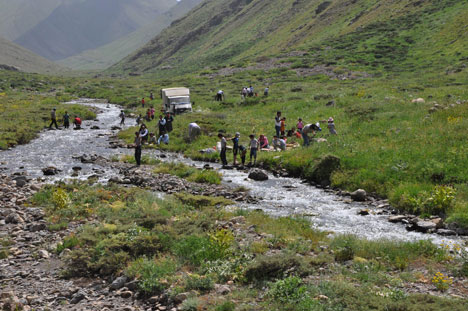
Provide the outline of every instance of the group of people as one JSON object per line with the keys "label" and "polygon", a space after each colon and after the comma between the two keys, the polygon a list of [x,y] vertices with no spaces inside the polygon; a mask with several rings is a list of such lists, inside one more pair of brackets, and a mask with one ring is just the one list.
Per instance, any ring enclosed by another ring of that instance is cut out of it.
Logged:
{"label": "group of people", "polygon": [[[51,122],[48,129],[52,129],[52,125],[54,125],[56,129],[58,129],[57,116],[56,112],[56,108],[53,108],[51,112]],[[70,126],[70,116],[66,110],[63,116],[63,127],[67,130]],[[78,115],[75,115],[73,120],[74,128],[75,129],[81,129],[82,120],[81,119]]]}
{"label": "group of people", "polygon": [[326,122],[331,135],[336,135],[337,133],[335,127],[334,119],[331,117],[326,121],[325,120],[310,124],[304,125],[303,119],[299,118],[296,125],[286,132],[286,118],[282,117],[282,113],[278,111],[275,117],[275,134],[271,143],[271,147],[266,135],[261,134],[257,140],[254,134],[249,135],[249,141],[247,147],[239,143],[240,137],[240,132],[235,133],[235,137],[231,139],[227,139],[222,133],[217,134],[220,141],[220,158],[223,165],[224,166],[228,165],[226,154],[228,140],[233,142],[233,165],[237,165],[237,156],[240,155],[241,163],[244,167],[246,159],[247,151],[250,150],[250,159],[249,164],[256,164],[257,154],[259,150],[264,150],[273,148],[275,150],[286,151],[288,137],[303,138],[303,146],[310,146],[310,137],[315,135],[316,131],[321,131],[320,122]]}
{"label": "group of people", "polygon": [[160,145],[162,143],[169,144],[169,134],[174,129],[172,124],[174,120],[173,116],[169,113],[166,113],[166,116],[161,115],[159,116],[158,125],[159,136],[156,139],[155,133],[149,133],[147,126],[143,122],[141,125],[139,131],[135,132],[134,147],[135,145],[135,160],[138,166],[141,164],[141,149],[143,144],[147,143],[152,144],[156,144]]}

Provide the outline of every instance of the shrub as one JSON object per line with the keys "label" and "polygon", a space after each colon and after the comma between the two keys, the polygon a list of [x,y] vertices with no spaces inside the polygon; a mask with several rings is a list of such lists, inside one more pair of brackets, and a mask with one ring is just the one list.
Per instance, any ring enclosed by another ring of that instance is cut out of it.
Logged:
{"label": "shrub", "polygon": [[53,193],[52,198],[52,202],[54,206],[55,210],[62,210],[68,208],[71,203],[71,201],[67,193],[64,189],[59,188]]}
{"label": "shrub", "polygon": [[248,282],[256,282],[265,280],[269,280],[277,278],[282,278],[290,274],[297,274],[302,275],[306,274],[308,270],[303,258],[295,255],[283,254],[277,254],[279,255],[267,256],[262,256],[257,258],[247,266],[245,273],[245,277]]}
{"label": "shrub", "polygon": [[236,306],[235,302],[227,301],[216,306],[215,311],[234,311]]}
{"label": "shrub", "polygon": [[79,244],[79,241],[77,237],[73,234],[64,239],[63,242],[58,244],[56,248],[56,251],[59,255],[63,250],[68,249],[72,249]]}
{"label": "shrub", "polygon": [[269,290],[268,295],[274,299],[282,303],[293,303],[298,302],[303,299],[307,291],[306,285],[305,287],[301,278],[293,276],[291,276],[284,279],[277,281],[271,285]]}
{"label": "shrub", "polygon": [[150,295],[157,294],[168,288],[169,284],[162,279],[172,274],[176,271],[176,263],[170,258],[162,258],[160,259],[156,258],[150,259],[143,257],[136,260],[130,264],[126,271],[126,275],[132,278],[138,278],[138,289],[145,295]]}
{"label": "shrub", "polygon": [[206,236],[200,236],[192,235],[182,239],[174,245],[174,253],[178,256],[184,261],[194,265],[194,266],[198,266],[207,261],[213,260],[220,259],[224,257],[224,253],[218,251],[220,250],[219,246],[208,237]]}
{"label": "shrub", "polygon": [[194,297],[189,297],[189,298],[182,302],[182,303],[179,308],[183,311],[198,311],[199,309],[200,302],[198,298]]}
{"label": "shrub", "polygon": [[213,289],[214,287],[214,283],[212,279],[210,277],[206,276],[202,276],[194,274],[194,275],[189,276],[186,280],[185,285],[185,291],[195,290],[203,292],[209,291]]}

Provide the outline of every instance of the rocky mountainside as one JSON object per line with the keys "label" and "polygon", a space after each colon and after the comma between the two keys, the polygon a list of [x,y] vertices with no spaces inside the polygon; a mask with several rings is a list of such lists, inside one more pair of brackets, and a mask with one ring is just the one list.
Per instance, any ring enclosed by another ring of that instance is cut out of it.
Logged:
{"label": "rocky mountainside", "polygon": [[37,55],[30,51],[6,39],[0,38],[0,70],[8,70],[41,73],[55,73],[65,71],[66,69],[42,57]]}
{"label": "rocky mountainside", "polygon": [[[150,23],[158,16],[177,4],[177,0],[135,0],[131,1],[123,0],[62,0],[55,8],[52,2],[46,7],[54,9],[35,25],[14,40],[14,42],[21,45],[50,60],[59,60],[79,53],[83,51],[96,48],[114,41]],[[13,26],[25,18],[20,13],[12,22]],[[29,12],[34,7],[29,2],[24,4],[29,10],[19,10]],[[15,7],[11,7],[10,15],[15,13]],[[45,3],[52,0],[39,0]],[[1,7],[4,12],[9,12]]]}
{"label": "rocky mountainside", "polygon": [[361,0],[206,0],[186,16],[174,22],[168,28],[142,48],[111,68],[111,72],[153,72],[170,68],[185,72],[202,69],[207,67],[218,68],[228,65],[235,67],[245,67],[250,62],[254,62],[280,59],[280,63],[287,63],[296,68],[314,68],[321,65],[359,69],[365,71],[464,70],[468,57],[466,47],[468,40],[468,7],[465,0],[443,0],[439,1],[421,0],[385,1]]}
{"label": "rocky mountainside", "polygon": [[203,0],[185,0],[179,2],[167,11],[157,16],[152,23],[148,24],[125,36],[108,44],[104,45],[92,50],[87,50],[77,55],[72,56],[62,60],[59,63],[70,68],[80,70],[104,69],[117,62],[144,45],[165,28],[174,20],[183,16]]}

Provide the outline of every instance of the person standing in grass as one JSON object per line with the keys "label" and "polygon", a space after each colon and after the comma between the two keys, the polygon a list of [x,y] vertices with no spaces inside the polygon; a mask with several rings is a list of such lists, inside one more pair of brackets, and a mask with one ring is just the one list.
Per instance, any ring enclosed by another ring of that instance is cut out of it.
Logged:
{"label": "person standing in grass", "polygon": [[165,119],[166,123],[166,131],[169,133],[171,133],[173,129],[172,122],[173,124],[174,119],[170,112],[166,113]]}
{"label": "person standing in grass", "polygon": [[140,166],[141,162],[142,146],[142,141],[141,132],[135,132],[135,137],[134,141],[135,153],[134,155],[137,166]]}
{"label": "person standing in grass", "polygon": [[269,87],[266,87],[264,90],[264,96],[267,97],[268,97],[269,93]]}
{"label": "person standing in grass", "polygon": [[281,136],[284,136],[285,134],[286,123],[286,119],[284,116],[281,120],[280,124],[280,128]]}
{"label": "person standing in grass", "polygon": [[154,120],[155,113],[155,109],[152,105],[150,110],[151,116],[151,120]]}
{"label": "person standing in grass", "polygon": [[333,135],[337,135],[337,133],[335,127],[334,120],[331,116],[328,120],[328,126],[327,124],[330,134]]}
{"label": "person standing in grass", "polygon": [[149,96],[150,100],[151,100],[155,99],[154,98],[153,92],[150,92],[150,98]]}
{"label": "person standing in grass", "polygon": [[141,140],[141,144],[144,144],[148,139],[148,129],[147,129],[145,124],[142,124],[140,128],[139,133]]}
{"label": "person standing in grass", "polygon": [[64,128],[67,129],[69,128],[70,124],[70,117],[67,111],[65,111],[65,113],[63,117]]}
{"label": "person standing in grass", "polygon": [[258,141],[252,133],[251,135],[249,135],[250,140],[249,144],[250,148],[250,159],[249,164],[252,164],[252,158],[254,158],[253,166],[254,164],[255,166],[257,157],[257,152],[259,148],[259,143]]}
{"label": "person standing in grass", "polygon": [[237,165],[237,155],[239,151],[239,145],[240,133],[236,131],[235,136],[232,140],[233,142],[233,159],[234,157],[233,164],[234,166]]}
{"label": "person standing in grass", "polygon": [[280,135],[281,125],[281,111],[277,111],[277,113],[275,117],[275,128],[276,136],[278,136]]}
{"label": "person standing in grass", "polygon": [[166,131],[166,121],[161,114],[159,117],[158,125],[159,131],[159,136],[162,136]]}
{"label": "person standing in grass", "polygon": [[58,126],[56,118],[56,108],[53,108],[51,112],[51,122],[49,126],[49,129],[52,129],[52,125],[55,125],[55,128],[58,129]]}
{"label": "person standing in grass", "polygon": [[299,117],[298,122],[296,126],[298,132],[302,134],[302,131],[304,126],[303,122],[301,118],[300,119]]}
{"label": "person standing in grass", "polygon": [[143,97],[141,101],[142,107],[143,109],[145,105],[145,98]]}
{"label": "person standing in grass", "polygon": [[316,131],[321,130],[320,127],[315,124],[308,124],[303,128],[302,132],[302,136],[304,141],[303,146],[309,146],[310,144],[310,139],[309,135],[314,136]]}
{"label": "person standing in grass", "polygon": [[228,164],[227,161],[226,157],[227,143],[226,138],[222,135],[224,134],[219,133],[218,135],[218,139],[219,137],[221,143],[220,158],[223,166],[225,166]]}

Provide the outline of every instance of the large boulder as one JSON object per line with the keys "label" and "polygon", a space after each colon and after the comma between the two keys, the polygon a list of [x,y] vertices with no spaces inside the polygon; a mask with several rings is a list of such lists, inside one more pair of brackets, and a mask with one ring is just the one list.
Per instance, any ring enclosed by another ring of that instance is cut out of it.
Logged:
{"label": "large boulder", "polygon": [[361,202],[366,201],[367,197],[367,195],[366,191],[362,189],[359,189],[351,193],[351,199],[355,201]]}
{"label": "large boulder", "polygon": [[331,177],[332,173],[340,167],[340,160],[338,157],[331,155],[327,155],[318,162],[315,166],[310,177],[311,180],[318,184],[322,186],[329,186],[331,183]]}
{"label": "large boulder", "polygon": [[26,176],[16,176],[18,177],[14,177],[13,180],[15,180],[18,187],[22,187],[27,184],[28,180]]}
{"label": "large boulder", "polygon": [[50,166],[49,167],[43,168],[42,171],[44,175],[49,176],[56,175],[59,171],[56,167]]}
{"label": "large boulder", "polygon": [[248,177],[249,178],[256,181],[263,181],[268,180],[268,175],[265,171],[258,169],[254,169],[250,171]]}

